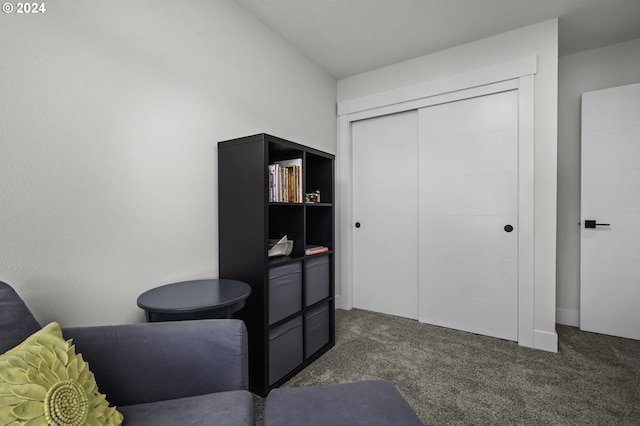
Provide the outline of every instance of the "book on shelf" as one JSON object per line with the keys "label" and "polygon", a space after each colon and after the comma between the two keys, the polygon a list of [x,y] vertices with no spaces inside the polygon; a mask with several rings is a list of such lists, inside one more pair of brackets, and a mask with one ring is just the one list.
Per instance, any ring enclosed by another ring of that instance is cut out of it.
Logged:
{"label": "book on shelf", "polygon": [[328,247],[319,245],[309,245],[305,246],[305,255],[312,255],[330,251],[329,250]]}
{"label": "book on shelf", "polygon": [[269,177],[269,202],[301,203],[303,201],[302,190],[302,158],[287,160],[277,161],[272,164],[268,165]]}

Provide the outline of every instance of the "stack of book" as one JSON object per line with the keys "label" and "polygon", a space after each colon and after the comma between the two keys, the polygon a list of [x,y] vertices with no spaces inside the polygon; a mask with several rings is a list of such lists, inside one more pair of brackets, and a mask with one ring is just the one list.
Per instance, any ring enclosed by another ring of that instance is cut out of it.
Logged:
{"label": "stack of book", "polygon": [[303,201],[302,190],[302,159],[293,159],[291,160],[278,161],[268,166],[269,174],[269,202],[300,203]]}
{"label": "stack of book", "polygon": [[319,245],[306,245],[305,248],[305,255],[312,255],[321,253],[329,251],[328,247]]}

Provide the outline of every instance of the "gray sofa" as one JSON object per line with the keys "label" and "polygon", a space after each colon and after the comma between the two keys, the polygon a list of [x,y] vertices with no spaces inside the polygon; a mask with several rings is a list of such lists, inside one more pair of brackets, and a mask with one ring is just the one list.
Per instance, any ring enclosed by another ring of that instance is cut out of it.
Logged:
{"label": "gray sofa", "polygon": [[[94,374],[99,389],[124,417],[123,426],[236,426],[255,425],[253,396],[248,391],[248,362],[247,333],[243,321],[229,319],[204,320],[67,328],[62,330],[65,339],[71,339]],[[422,424],[413,410],[390,381],[370,380],[336,385],[273,389],[265,401],[264,426],[294,426],[418,426]],[[9,285],[0,281],[0,355],[17,345],[42,328],[23,301]]]}
{"label": "gray sofa", "polygon": [[[253,397],[248,391],[247,336],[244,324],[238,320],[200,320],[198,321],[148,323],[121,325],[72,328],[63,329],[64,338],[72,340],[94,374],[100,391],[124,416],[124,425],[158,426],[223,425],[255,425]],[[0,281],[0,354],[16,346],[41,327],[22,300],[8,284]]]}

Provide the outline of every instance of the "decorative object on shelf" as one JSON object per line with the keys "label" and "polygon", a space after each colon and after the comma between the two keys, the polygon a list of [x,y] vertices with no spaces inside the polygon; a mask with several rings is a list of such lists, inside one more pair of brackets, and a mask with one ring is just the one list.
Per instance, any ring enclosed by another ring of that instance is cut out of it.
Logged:
{"label": "decorative object on shelf", "polygon": [[317,190],[315,192],[307,193],[305,195],[305,202],[310,203],[319,203],[321,199],[320,196],[320,192],[321,191]]}
{"label": "decorative object on shelf", "polygon": [[288,240],[286,235],[279,240],[275,239],[270,239],[268,247],[269,248],[268,257],[282,256],[286,256],[290,255],[293,249],[293,240]]}

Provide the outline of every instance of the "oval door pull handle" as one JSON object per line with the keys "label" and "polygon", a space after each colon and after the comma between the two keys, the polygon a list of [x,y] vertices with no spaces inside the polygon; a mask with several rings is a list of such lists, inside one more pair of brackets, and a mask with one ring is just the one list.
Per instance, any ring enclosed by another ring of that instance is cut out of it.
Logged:
{"label": "oval door pull handle", "polygon": [[512,232],[514,228],[513,227],[512,225],[506,225],[504,228],[504,230],[508,233]]}
{"label": "oval door pull handle", "polygon": [[355,225],[356,228],[360,228],[361,226],[360,222],[356,222]]}

